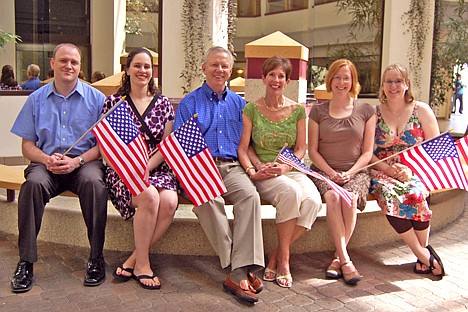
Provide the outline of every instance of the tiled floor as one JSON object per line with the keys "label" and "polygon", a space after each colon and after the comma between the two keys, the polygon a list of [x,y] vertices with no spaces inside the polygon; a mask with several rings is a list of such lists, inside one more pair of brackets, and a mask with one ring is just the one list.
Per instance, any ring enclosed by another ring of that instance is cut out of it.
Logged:
{"label": "tiled floor", "polygon": [[260,295],[260,302],[251,307],[237,300],[222,289],[222,283],[228,271],[220,268],[217,257],[173,256],[155,254],[151,256],[155,271],[159,274],[163,285],[160,291],[144,290],[133,281],[122,284],[113,282],[111,272],[128,254],[106,251],[107,281],[99,287],[92,288],[81,286],[88,249],[41,242],[39,260],[35,266],[36,284],[30,292],[18,295],[10,293],[10,280],[17,261],[17,236],[0,233],[0,311],[188,311],[237,311],[241,310],[262,311],[456,311],[468,311],[468,275],[466,271],[468,260],[468,209],[468,196],[465,196],[465,211],[461,218],[443,230],[432,233],[431,242],[443,260],[448,275],[439,281],[431,275],[417,275],[411,271],[415,257],[401,241],[383,245],[373,246],[351,251],[351,256],[364,278],[356,287],[346,286],[342,280],[327,280],[322,277],[331,257],[331,253],[316,253],[296,254],[292,256],[291,265],[294,282],[292,289],[283,289],[273,283],[267,283],[266,288]]}

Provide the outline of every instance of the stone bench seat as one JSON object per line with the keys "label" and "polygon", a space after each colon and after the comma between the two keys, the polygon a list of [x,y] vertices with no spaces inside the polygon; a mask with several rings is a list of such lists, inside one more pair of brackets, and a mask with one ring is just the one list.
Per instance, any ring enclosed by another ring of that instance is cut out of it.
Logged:
{"label": "stone bench seat", "polygon": [[[53,198],[47,206],[43,219],[43,224],[38,239],[42,241],[58,243],[83,247],[89,247],[86,237],[86,228],[84,224],[76,195],[70,192],[65,192],[59,196]],[[215,255],[195,215],[192,211],[192,204],[187,200],[179,196],[180,202],[173,223],[162,239],[153,248],[151,252],[165,254],[196,255]],[[398,236],[388,224],[375,200],[369,200],[364,211],[358,213],[358,221],[349,247],[353,248],[399,240]],[[0,192],[0,209],[2,213],[2,222],[0,222],[0,231],[17,235],[17,209],[16,194],[24,180],[23,173],[23,167],[11,167],[0,165],[0,188],[7,190]],[[465,191],[459,190],[446,190],[441,192],[434,192],[431,196],[431,208],[433,212],[432,230],[441,229],[459,217],[463,211]],[[124,221],[109,202],[105,249],[123,251],[133,251],[133,223],[129,221]],[[325,203],[322,208],[311,230],[292,246],[292,253],[316,252],[334,250],[333,243],[328,233],[325,217],[326,213]],[[262,201],[262,222],[264,245],[267,252],[277,245],[275,217],[276,210],[272,206]],[[232,206],[227,203],[226,210],[228,218],[232,222]]]}

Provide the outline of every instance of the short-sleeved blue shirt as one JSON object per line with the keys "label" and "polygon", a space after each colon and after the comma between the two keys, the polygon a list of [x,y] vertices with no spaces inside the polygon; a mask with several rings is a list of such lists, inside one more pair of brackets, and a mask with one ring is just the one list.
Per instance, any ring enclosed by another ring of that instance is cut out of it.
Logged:
{"label": "short-sleeved blue shirt", "polygon": [[37,77],[35,77],[30,79],[21,85],[21,88],[24,90],[36,90],[40,88],[41,87],[40,82],[41,82],[39,78]]}
{"label": "short-sleeved blue shirt", "polygon": [[[63,153],[95,123],[99,119],[105,99],[104,94],[98,90],[78,80],[74,90],[66,97],[57,93],[52,82],[35,91],[28,97],[13,126],[11,132],[26,140],[36,142],[36,146],[48,155],[55,153]],[[71,157],[80,155],[96,145],[96,140],[92,134],[88,133],[67,155]]]}
{"label": "short-sleeved blue shirt", "polygon": [[221,98],[204,82],[202,86],[185,96],[179,104],[176,113],[174,129],[178,128],[195,114],[199,114],[197,118],[200,125],[201,131],[211,152],[214,157],[237,159],[237,149],[239,144],[243,126],[242,115],[242,110],[246,103],[243,98],[227,88],[222,94]]}

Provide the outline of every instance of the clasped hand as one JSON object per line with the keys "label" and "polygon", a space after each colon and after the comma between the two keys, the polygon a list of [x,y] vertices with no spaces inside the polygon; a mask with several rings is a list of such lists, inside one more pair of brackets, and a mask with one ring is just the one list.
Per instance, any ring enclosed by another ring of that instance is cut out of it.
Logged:
{"label": "clasped hand", "polygon": [[258,169],[254,175],[251,175],[251,179],[254,180],[264,180],[282,175],[283,174],[288,171],[289,171],[289,166],[275,162],[272,162],[268,163],[262,164],[260,168],[256,168]]}
{"label": "clasped hand", "polygon": [[59,153],[53,153],[55,154],[49,156],[46,162],[46,168],[54,174],[67,174],[79,167],[79,163],[76,159],[65,156]]}
{"label": "clasped hand", "polygon": [[330,179],[334,182],[339,185],[343,185],[349,182],[352,176],[352,175],[347,172],[336,172],[334,175],[330,176]]}
{"label": "clasped hand", "polygon": [[387,175],[402,182],[410,180],[412,176],[412,172],[411,169],[404,165],[400,163],[396,163],[392,165],[385,171]]}

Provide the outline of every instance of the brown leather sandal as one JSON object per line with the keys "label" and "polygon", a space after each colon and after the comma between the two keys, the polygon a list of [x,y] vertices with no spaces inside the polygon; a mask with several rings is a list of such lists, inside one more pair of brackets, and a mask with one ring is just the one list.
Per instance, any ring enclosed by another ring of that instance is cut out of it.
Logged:
{"label": "brown leather sandal", "polygon": [[[334,279],[338,279],[342,276],[342,272],[339,258],[333,258],[331,263],[327,269],[326,274],[326,278]],[[334,266],[335,262],[338,266]]]}
{"label": "brown leather sandal", "polygon": [[[346,284],[350,285],[354,285],[362,279],[362,277],[358,271],[354,266],[351,260],[349,260],[342,263],[341,268],[343,278]],[[343,267],[348,264],[351,264],[354,269],[352,272],[347,273],[343,271]]]}

